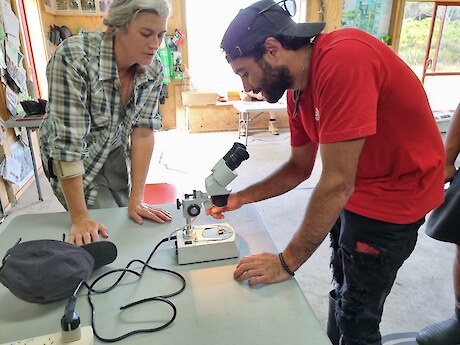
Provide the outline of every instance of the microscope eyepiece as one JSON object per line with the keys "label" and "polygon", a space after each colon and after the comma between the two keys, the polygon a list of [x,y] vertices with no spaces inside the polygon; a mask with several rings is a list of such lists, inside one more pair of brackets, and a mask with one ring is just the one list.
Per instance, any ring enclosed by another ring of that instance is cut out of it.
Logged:
{"label": "microscope eyepiece", "polygon": [[234,151],[234,152],[229,155],[226,155],[227,158],[224,157],[225,162],[228,168],[233,171],[234,170],[239,167],[242,162],[243,161],[248,159],[249,155],[245,148],[239,147],[237,147]]}
{"label": "microscope eyepiece", "polygon": [[228,157],[234,153],[238,149],[236,148],[241,148],[245,150],[246,150],[246,146],[244,144],[237,142],[235,142],[232,147],[225,155],[223,158],[224,161],[227,161]]}

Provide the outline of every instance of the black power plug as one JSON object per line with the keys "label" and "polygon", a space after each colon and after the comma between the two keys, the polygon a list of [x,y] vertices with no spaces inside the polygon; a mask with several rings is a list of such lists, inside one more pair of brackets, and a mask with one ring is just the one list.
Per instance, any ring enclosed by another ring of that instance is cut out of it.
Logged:
{"label": "black power plug", "polygon": [[71,296],[65,309],[65,315],[61,318],[61,322],[62,338],[63,342],[71,342],[76,341],[81,339],[80,319],[78,314],[75,310],[76,296]]}

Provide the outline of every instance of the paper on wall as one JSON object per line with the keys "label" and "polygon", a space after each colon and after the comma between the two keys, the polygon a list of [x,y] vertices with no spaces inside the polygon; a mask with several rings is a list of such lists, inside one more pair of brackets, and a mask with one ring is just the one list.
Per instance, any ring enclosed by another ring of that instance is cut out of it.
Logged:
{"label": "paper on wall", "polygon": [[6,106],[11,115],[16,116],[17,112],[16,108],[18,103],[18,99],[19,95],[15,92],[14,92],[7,84],[5,88]]}
{"label": "paper on wall", "polygon": [[9,8],[5,6],[2,6],[2,14],[5,33],[8,35],[11,35],[19,38],[19,20],[15,14],[12,10],[11,7]]}
{"label": "paper on wall", "polygon": [[33,164],[30,149],[26,146],[23,145],[21,141],[17,141],[12,145],[10,147],[11,151],[11,155],[16,161],[20,163],[19,177],[20,175],[19,182],[16,184],[21,188],[27,183],[34,173],[33,168]]}
{"label": "paper on wall", "polygon": [[4,160],[3,173],[2,173],[4,180],[14,184],[19,184],[21,181],[21,163],[16,160],[13,158],[6,156],[5,156]]}
{"label": "paper on wall", "polygon": [[15,83],[20,90],[20,81],[21,77],[19,76],[20,72],[20,67],[22,63],[23,57],[22,53],[10,42],[6,40],[6,62],[8,73],[11,78]]}
{"label": "paper on wall", "polygon": [[[4,52],[4,45],[3,41],[0,45],[0,68],[2,69],[6,69],[6,64]],[[0,39],[1,41],[1,37]]]}
{"label": "paper on wall", "polygon": [[7,129],[4,123],[3,119],[0,119],[0,145],[2,145],[6,142],[7,136],[6,137]]}

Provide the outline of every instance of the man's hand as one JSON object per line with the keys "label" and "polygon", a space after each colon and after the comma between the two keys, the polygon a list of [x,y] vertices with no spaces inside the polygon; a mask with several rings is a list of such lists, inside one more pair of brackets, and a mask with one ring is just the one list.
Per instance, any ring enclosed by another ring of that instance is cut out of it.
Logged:
{"label": "man's hand", "polygon": [[253,286],[264,283],[275,283],[283,281],[289,278],[291,276],[284,270],[277,254],[263,253],[242,258],[238,264],[233,276],[235,280],[242,281],[248,280],[248,285]]}
{"label": "man's hand", "polygon": [[207,209],[206,210],[206,214],[211,216],[217,219],[221,219],[224,218],[223,212],[232,211],[237,209],[241,207],[242,206],[242,202],[238,196],[238,194],[230,194],[228,200],[227,205],[223,206],[224,207],[213,206]]}
{"label": "man's hand", "polygon": [[154,205],[149,204],[142,202],[138,202],[131,204],[131,201],[128,207],[128,212],[130,216],[135,222],[139,224],[143,224],[143,219],[146,218],[158,223],[163,223],[172,221],[172,215],[167,211],[163,209],[159,208]]}
{"label": "man's hand", "polygon": [[71,227],[70,234],[69,243],[78,245],[79,246],[93,242],[99,241],[99,232],[104,238],[108,238],[108,229],[104,225],[89,218],[84,218],[86,219],[81,219],[73,223]]}

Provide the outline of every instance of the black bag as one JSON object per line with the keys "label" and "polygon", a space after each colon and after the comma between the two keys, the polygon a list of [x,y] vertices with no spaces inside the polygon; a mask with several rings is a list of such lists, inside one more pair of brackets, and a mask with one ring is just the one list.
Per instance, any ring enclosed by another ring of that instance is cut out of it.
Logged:
{"label": "black bag", "polygon": [[72,36],[72,34],[70,30],[67,26],[60,26],[52,25],[51,27],[50,25],[49,39],[54,45],[58,45],[67,38],[71,36]]}
{"label": "black bag", "polygon": [[25,111],[28,116],[33,115],[41,115],[45,114],[45,112],[47,101],[43,99],[38,99],[38,102],[29,100],[21,101],[20,103],[24,111]]}
{"label": "black bag", "polygon": [[432,212],[428,218],[426,225],[426,231],[427,235],[435,239],[442,241],[454,243],[460,245],[460,168],[455,174],[453,180],[448,188],[445,192],[445,200],[439,207],[432,211]]}

